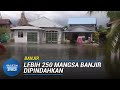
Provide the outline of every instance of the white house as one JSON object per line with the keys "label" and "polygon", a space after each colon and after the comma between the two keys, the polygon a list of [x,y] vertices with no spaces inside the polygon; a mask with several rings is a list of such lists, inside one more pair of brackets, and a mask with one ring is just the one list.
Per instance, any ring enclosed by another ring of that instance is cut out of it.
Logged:
{"label": "white house", "polygon": [[18,26],[16,27],[11,28],[11,32],[13,35],[13,36],[15,43],[41,43],[44,41],[42,41],[44,38],[43,34],[44,36],[44,31],[46,30],[32,26]]}
{"label": "white house", "polygon": [[62,38],[63,26],[58,24],[55,22],[45,17],[42,17],[34,21],[28,22],[27,21],[25,17],[24,12],[21,14],[21,18],[19,22],[20,23],[18,24],[23,26],[19,26],[11,28],[11,34],[13,35],[11,35],[14,40],[15,43],[58,43],[58,44],[62,43]]}
{"label": "white house", "polygon": [[68,23],[68,28],[67,30],[63,30],[63,26],[45,17],[42,17],[36,20],[28,22],[25,16],[24,12],[22,12],[21,15],[21,19],[19,20],[19,24],[18,24],[19,26],[11,28],[11,35],[14,40],[15,43],[55,43],[60,44],[66,40],[70,40],[72,42],[76,42],[78,36],[80,36],[80,35],[84,37],[84,41],[88,40],[88,39],[90,36],[92,41],[92,35],[94,31],[95,33],[96,29],[96,22],[97,22],[96,18],[69,18]]}
{"label": "white house", "polygon": [[41,17],[41,18],[34,21],[28,22],[28,24],[33,26],[41,28],[45,30],[44,35],[44,41],[43,39],[44,42],[42,43],[58,43],[58,44],[62,43],[63,39],[62,37],[63,31],[63,26],[45,17]]}

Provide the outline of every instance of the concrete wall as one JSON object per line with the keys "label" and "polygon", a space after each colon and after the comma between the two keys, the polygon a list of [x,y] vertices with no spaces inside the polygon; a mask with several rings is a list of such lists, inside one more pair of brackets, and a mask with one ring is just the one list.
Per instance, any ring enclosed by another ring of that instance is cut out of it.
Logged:
{"label": "concrete wall", "polygon": [[[38,39],[37,43],[41,43],[42,42],[41,38],[42,40],[42,31],[33,30],[35,31],[31,30],[15,30],[14,33],[14,37],[15,43],[27,43],[27,32],[37,32],[38,33],[37,37],[37,41]],[[18,32],[21,31],[23,32],[23,38],[18,38]]]}
{"label": "concrete wall", "polygon": [[46,43],[46,32],[45,31],[41,31],[42,35],[40,36],[41,38],[41,43]]}
{"label": "concrete wall", "polygon": [[[58,31],[58,38],[57,43],[60,44],[62,43],[62,38],[63,40],[62,35],[62,29],[58,28],[44,28],[46,32],[47,31]],[[46,42],[46,34],[45,32],[44,42]]]}
{"label": "concrete wall", "polygon": [[[21,30],[15,30],[14,33],[14,37],[15,43],[27,43],[27,32],[24,30],[25,31]],[[18,38],[18,33],[19,31],[23,31],[23,38]]]}
{"label": "concrete wall", "polygon": [[[38,33],[37,37],[38,35],[38,42],[36,43],[46,43],[46,31],[58,31],[58,38],[57,43],[60,44],[62,43],[63,39],[63,34],[62,29],[58,28],[45,28],[44,27],[45,31],[33,30],[16,30],[12,33],[14,33],[14,37],[13,37],[15,41],[15,43],[27,43],[27,32],[36,32]],[[22,31],[23,33],[23,38],[18,38],[18,32],[19,32]]]}

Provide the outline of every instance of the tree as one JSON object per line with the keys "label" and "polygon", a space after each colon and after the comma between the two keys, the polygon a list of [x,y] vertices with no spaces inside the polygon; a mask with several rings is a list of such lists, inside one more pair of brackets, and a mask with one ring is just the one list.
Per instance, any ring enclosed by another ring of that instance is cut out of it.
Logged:
{"label": "tree", "polygon": [[108,10],[107,15],[110,19],[110,21],[114,21],[120,19],[120,11],[109,11]]}
{"label": "tree", "polygon": [[112,23],[111,29],[109,33],[107,34],[108,42],[110,43],[111,49],[113,52],[117,53],[119,51],[120,54],[120,11],[109,11],[108,10],[107,15],[110,19],[110,20]]}
{"label": "tree", "polygon": [[113,52],[117,53],[120,49],[120,22],[117,22],[119,23],[115,23],[114,26],[113,24],[110,31],[107,35],[108,42],[111,47],[112,52]]}
{"label": "tree", "polygon": [[68,26],[66,25],[62,28],[65,30],[69,29],[68,28]]}
{"label": "tree", "polygon": [[105,44],[107,37],[106,39],[106,35],[109,33],[109,29],[106,28],[101,25],[100,25],[98,29],[98,31],[100,35],[99,34],[99,39],[100,43],[101,43]]}
{"label": "tree", "polygon": [[99,35],[100,35],[98,31],[94,32],[93,37],[93,41],[94,39],[96,43],[99,43]]}
{"label": "tree", "polygon": [[[109,30],[109,34],[108,32],[106,36],[107,40],[107,44],[108,46],[106,47],[109,47],[109,50],[115,53],[117,53],[119,50],[119,56],[120,54],[120,11],[107,11],[107,16],[110,18],[110,22],[112,22],[110,32]],[[90,15],[91,14],[95,11],[89,11]]]}
{"label": "tree", "polygon": [[[105,48],[106,46],[105,50],[105,54],[104,52],[105,56],[103,62],[106,70],[109,74],[110,72],[110,76],[111,74],[113,79],[113,75],[114,77],[118,77],[120,74],[120,11],[109,11],[108,10],[107,15],[110,19],[110,23],[111,23],[110,29],[107,34],[106,36],[107,40],[105,41],[108,42],[104,45],[106,45]],[[113,54],[114,58],[112,59],[111,59],[111,51],[112,51],[114,55]],[[119,58],[116,56],[119,54]],[[117,53],[118,51],[118,54]]]}
{"label": "tree", "polygon": [[7,33],[10,33],[10,29],[5,27],[0,27],[0,35]]}
{"label": "tree", "polygon": [[1,27],[0,30],[0,42],[7,42],[10,38],[10,34],[9,36],[10,30],[9,28]]}

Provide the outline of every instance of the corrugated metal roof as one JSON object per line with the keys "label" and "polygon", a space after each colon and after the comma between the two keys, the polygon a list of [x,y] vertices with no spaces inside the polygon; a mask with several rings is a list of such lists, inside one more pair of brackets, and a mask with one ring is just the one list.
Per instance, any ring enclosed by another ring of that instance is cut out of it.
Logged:
{"label": "corrugated metal roof", "polygon": [[13,30],[14,29],[15,30],[20,29],[24,29],[35,30],[33,29],[40,30],[44,30],[41,28],[30,26],[16,26],[18,27],[9,28]]}
{"label": "corrugated metal roof", "polygon": [[5,24],[10,25],[11,23],[12,22],[8,19],[0,19],[0,24],[3,24],[1,25]]}
{"label": "corrugated metal roof", "polygon": [[77,26],[70,28],[67,30],[63,32],[95,32],[95,29],[91,28],[83,27],[85,26]]}
{"label": "corrugated metal roof", "polygon": [[96,18],[69,18],[68,23],[69,24],[96,24]]}
{"label": "corrugated metal roof", "polygon": [[40,19],[33,21],[29,22],[30,25],[40,27],[55,27],[62,28],[63,26],[56,23],[49,19],[45,17],[41,17]]}

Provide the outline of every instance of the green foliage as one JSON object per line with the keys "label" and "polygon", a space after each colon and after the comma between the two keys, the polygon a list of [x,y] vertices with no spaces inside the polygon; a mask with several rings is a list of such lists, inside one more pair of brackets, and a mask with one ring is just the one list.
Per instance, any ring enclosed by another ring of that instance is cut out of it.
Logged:
{"label": "green foliage", "polygon": [[[112,51],[116,53],[118,52],[119,49],[120,51],[120,21],[118,21],[112,24],[110,32],[107,34],[108,44],[111,50]],[[119,20],[120,18],[120,11],[108,11],[107,15],[110,19],[110,21]]]}
{"label": "green foliage", "polygon": [[93,39],[97,44],[99,41],[99,35],[100,35],[98,31],[97,31],[96,32],[95,31],[93,35]]}
{"label": "green foliage", "polygon": [[107,15],[110,19],[110,21],[114,21],[115,20],[120,19],[120,11],[109,11],[108,10]]}
{"label": "green foliage", "polygon": [[5,43],[3,42],[7,42],[10,38],[10,35],[6,33],[4,35],[3,33],[0,37],[0,42]]}
{"label": "green foliage", "polygon": [[9,28],[1,27],[0,30],[0,42],[3,42],[1,43],[6,42],[10,39],[10,37],[9,32],[10,34],[10,29]]}
{"label": "green foliage", "polygon": [[10,31],[10,29],[9,28],[1,27],[0,28],[0,35],[7,33],[11,32]]}
{"label": "green foliage", "polygon": [[107,35],[108,34],[110,30],[106,28],[101,25],[100,24],[98,31],[101,35],[102,34]]}
{"label": "green foliage", "polygon": [[65,30],[69,29],[68,28],[68,26],[66,25],[62,28]]}
{"label": "green foliage", "polygon": [[119,24],[115,24],[113,27],[112,26],[110,31],[107,35],[108,43],[111,48],[111,51],[116,52],[114,53],[118,52],[118,51],[120,48],[120,21]]}
{"label": "green foliage", "polygon": [[[108,31],[106,36],[107,38],[106,42],[108,43],[106,44],[108,49],[109,50],[115,52],[113,53],[117,53],[119,49],[120,52],[120,11],[107,11],[107,15],[110,19],[110,21],[117,21],[113,23],[112,24],[110,31]],[[106,32],[104,29],[102,32]],[[92,10],[91,14],[93,12]]]}
{"label": "green foliage", "polygon": [[105,43],[107,33],[110,31],[108,30],[104,27],[101,25],[100,25],[97,31],[97,33],[96,31],[93,35],[93,39],[97,44],[98,42],[102,44],[103,43]]}

